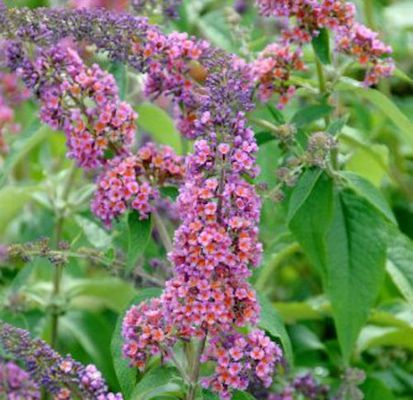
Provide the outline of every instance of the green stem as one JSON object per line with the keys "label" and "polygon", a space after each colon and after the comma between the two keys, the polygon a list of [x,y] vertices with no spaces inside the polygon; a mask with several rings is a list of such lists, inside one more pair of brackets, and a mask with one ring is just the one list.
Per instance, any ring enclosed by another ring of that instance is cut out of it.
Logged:
{"label": "green stem", "polygon": [[196,396],[196,391],[197,391],[200,372],[201,361],[200,360],[205,348],[207,338],[206,334],[205,336],[198,345],[197,350],[194,355],[194,357],[189,363],[190,371],[190,387],[187,395],[186,400],[195,400]]}
{"label": "green stem", "polygon": [[261,127],[265,129],[267,129],[271,132],[277,134],[279,133],[279,128],[275,125],[268,121],[258,118],[251,117],[250,120],[252,122]]}
{"label": "green stem", "polygon": [[298,243],[293,243],[283,249],[279,252],[275,254],[268,264],[263,268],[254,286],[257,291],[262,291],[265,287],[265,286],[271,282],[270,278],[278,267],[283,261],[291,256],[300,250],[300,247]]}
{"label": "green stem", "polygon": [[155,226],[159,234],[162,243],[167,253],[169,253],[172,251],[173,247],[171,239],[164,223],[162,219],[156,211],[154,211],[152,215]]}
{"label": "green stem", "polygon": [[367,25],[370,29],[375,30],[374,11],[374,7],[373,0],[364,0],[364,14],[366,22]]}
{"label": "green stem", "polygon": [[[52,250],[48,253],[52,256],[66,257],[78,259],[89,260],[102,265],[108,268],[112,267],[116,267],[122,270],[126,269],[126,264],[118,260],[106,260],[105,258],[95,255],[84,253],[79,253],[71,251],[66,251]],[[136,275],[146,280],[159,287],[163,287],[165,282],[139,269],[134,271]],[[25,250],[25,255],[34,257],[35,256],[40,256],[42,255],[41,251],[31,250],[29,251]]]}
{"label": "green stem", "polygon": [[323,65],[315,53],[315,58],[317,75],[318,79],[319,87],[319,91],[321,95],[325,95],[327,92],[327,88],[326,79],[323,66]]}
{"label": "green stem", "polygon": [[[327,81],[325,75],[323,66],[321,62],[314,52],[317,73],[319,85],[319,91],[321,96],[325,96],[328,100],[329,94],[327,88]],[[333,170],[338,169],[338,148],[333,148],[330,153],[331,165]],[[326,131],[330,124],[330,118],[328,115],[324,117],[325,124]]]}
{"label": "green stem", "polygon": [[[59,298],[61,287],[61,282],[63,274],[63,264],[55,265],[53,280],[53,285],[52,300],[55,301]],[[51,346],[55,347],[57,342],[58,332],[58,323],[60,311],[56,305],[57,304],[52,304],[51,327]],[[62,199],[63,203],[66,203],[72,186],[75,180],[77,169],[75,164],[73,163],[69,170],[69,174],[62,192]],[[65,218],[65,209],[56,211],[58,215],[55,230],[55,246],[57,247],[62,239],[63,235],[63,229]]]}

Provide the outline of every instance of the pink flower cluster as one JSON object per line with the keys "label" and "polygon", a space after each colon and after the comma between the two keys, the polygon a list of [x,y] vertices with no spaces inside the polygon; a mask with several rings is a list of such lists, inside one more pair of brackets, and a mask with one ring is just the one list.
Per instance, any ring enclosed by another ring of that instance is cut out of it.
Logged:
{"label": "pink flower cluster", "polygon": [[378,33],[374,32],[368,28],[361,24],[355,23],[352,29],[337,36],[337,43],[338,49],[342,52],[356,57],[361,65],[366,65],[368,69],[364,83],[368,86],[374,85],[378,83],[382,77],[388,77],[394,72],[394,64],[391,58],[382,58],[387,54],[391,54],[392,50],[391,47],[386,45],[378,39]]}
{"label": "pink flower cluster", "polygon": [[133,47],[133,53],[138,54],[142,53],[148,62],[148,73],[145,90],[146,94],[150,97],[155,98],[161,94],[173,96],[175,102],[180,104],[185,110],[186,117],[182,119],[179,126],[181,133],[186,136],[191,138],[193,135],[187,125],[188,122],[193,122],[194,116],[193,112],[199,105],[196,94],[197,90],[202,90],[198,82],[205,79],[205,71],[198,61],[209,47],[208,43],[204,41],[195,41],[190,38],[187,33],[182,33],[174,32],[166,36],[154,30],[148,32],[146,43],[136,42]]}
{"label": "pink flower cluster", "polygon": [[10,361],[6,363],[0,359],[0,392],[1,398],[8,400],[39,400],[41,396],[39,387],[30,379],[30,375],[16,364]]}
{"label": "pink flower cluster", "polygon": [[256,329],[246,336],[236,333],[225,336],[216,337],[210,341],[210,345],[203,357],[204,362],[212,361],[216,362],[217,366],[214,374],[210,377],[204,379],[203,386],[212,388],[216,392],[220,393],[221,399],[231,399],[231,394],[230,389],[235,388],[241,390],[246,390],[251,382],[257,379],[261,380],[265,387],[270,387],[272,380],[272,374],[276,363],[281,362],[282,357],[282,353],[279,347],[274,343],[260,330]]}
{"label": "pink flower cluster", "polygon": [[7,132],[18,133],[20,129],[20,126],[14,122],[14,108],[29,97],[29,90],[23,89],[18,77],[15,73],[7,73],[0,71],[0,153],[8,153],[8,145],[4,134]]}
{"label": "pink flower cluster", "polygon": [[[341,0],[257,0],[261,13],[265,16],[285,17],[294,19],[294,23],[283,31],[281,40],[278,45],[271,45],[266,48],[253,65],[254,74],[259,87],[259,91],[262,99],[268,100],[271,94],[270,90],[274,85],[274,92],[281,95],[279,106],[283,107],[294,92],[294,87],[288,83],[289,74],[283,75],[279,72],[279,65],[285,65],[285,54],[297,57],[297,71],[303,70],[303,62],[299,60],[301,56],[300,51],[290,48],[294,45],[301,47],[319,35],[321,30],[325,28],[332,30],[335,34],[336,47],[339,52],[355,57],[359,63],[367,68],[364,83],[369,86],[378,83],[381,78],[390,76],[394,69],[394,62],[389,56],[392,51],[391,47],[386,45],[378,39],[378,34],[359,23],[355,22],[355,14],[356,10],[354,4]],[[294,63],[290,63],[292,71],[295,67]],[[280,93],[279,86],[285,89]],[[272,62],[273,68],[268,70]]]}
{"label": "pink flower cluster", "polygon": [[106,225],[110,226],[113,219],[117,218],[131,208],[138,211],[142,219],[147,218],[148,214],[153,211],[155,201],[160,196],[156,186],[176,184],[182,181],[184,174],[184,167],[183,158],[176,155],[170,147],[162,146],[158,150],[154,144],[150,143],[142,147],[136,154],[125,157],[117,157],[109,161],[105,170],[98,179],[97,187],[92,204],[92,210]]}
{"label": "pink flower cluster", "polygon": [[[99,167],[104,164],[107,153],[117,154],[127,152],[134,140],[136,127],[135,122],[137,115],[127,103],[121,101],[117,92],[117,87],[113,76],[104,71],[96,64],[89,68],[82,61],[74,50],[54,47],[37,58],[33,66],[35,74],[39,77],[41,108],[41,120],[55,129],[62,129],[67,136],[68,156],[76,160],[79,166],[87,169]],[[46,82],[42,81],[45,77],[51,77]]]}
{"label": "pink flower cluster", "polygon": [[132,365],[143,372],[149,358],[155,355],[162,354],[164,358],[168,358],[168,350],[176,341],[173,332],[173,327],[166,323],[163,315],[162,302],[158,299],[153,299],[138,306],[133,306],[127,313],[123,322],[122,335],[125,340],[123,351],[124,355],[132,360]]}
{"label": "pink flower cluster", "polygon": [[[205,102],[194,116],[194,123],[203,128],[198,130],[193,153],[187,157],[185,183],[181,188],[178,200],[178,208],[183,223],[175,233],[174,246],[169,256],[174,266],[174,275],[167,283],[154,311],[153,303],[136,306],[128,313],[123,325],[125,343],[124,352],[134,365],[144,368],[150,354],[143,350],[143,344],[150,344],[151,353],[164,354],[165,338],[172,343],[180,339],[187,341],[194,337],[207,343],[203,360],[216,361],[216,372],[204,382],[224,398],[228,398],[232,389],[244,387],[249,379],[256,377],[266,385],[270,383],[275,364],[279,361],[280,349],[258,330],[243,338],[247,344],[248,354],[243,354],[231,369],[233,378],[222,381],[223,363],[213,356],[215,349],[228,341],[230,337],[242,338],[238,328],[257,324],[259,315],[259,307],[254,291],[246,280],[251,274],[250,267],[258,266],[262,250],[258,237],[258,227],[260,208],[260,200],[253,186],[244,179],[245,175],[255,177],[258,172],[255,161],[257,149],[253,131],[247,127],[244,113],[236,111],[236,101],[243,101],[244,76],[239,65],[208,78],[210,100]],[[264,356],[251,360],[249,353],[255,348],[263,350]],[[150,319],[146,314],[156,312],[156,318]],[[234,98],[223,97],[222,92],[229,94]]]}
{"label": "pink flower cluster", "polygon": [[305,69],[302,59],[302,50],[298,48],[294,50],[289,46],[273,43],[266,47],[253,64],[252,69],[254,75],[258,80],[259,99],[264,102],[269,100],[275,92],[279,95],[278,107],[283,108],[294,95],[296,90],[295,86],[289,83],[291,73],[295,71],[301,71]]}

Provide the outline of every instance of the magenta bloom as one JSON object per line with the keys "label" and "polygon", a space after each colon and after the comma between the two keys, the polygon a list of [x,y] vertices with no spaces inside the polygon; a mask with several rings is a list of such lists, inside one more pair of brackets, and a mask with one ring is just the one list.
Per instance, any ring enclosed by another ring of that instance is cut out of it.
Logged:
{"label": "magenta bloom", "polygon": [[41,398],[39,387],[31,380],[29,374],[13,362],[0,362],[0,394],[6,395],[5,399],[10,400],[37,400]]}
{"label": "magenta bloom", "polygon": [[105,170],[98,179],[97,187],[92,204],[92,210],[106,225],[110,225],[113,219],[117,218],[130,209],[136,209],[143,220],[154,210],[155,202],[159,197],[158,187],[166,185],[176,185],[182,181],[184,174],[183,158],[176,155],[170,147],[162,146],[158,149],[154,144],[150,143],[143,147],[134,155],[112,159],[107,165]]}

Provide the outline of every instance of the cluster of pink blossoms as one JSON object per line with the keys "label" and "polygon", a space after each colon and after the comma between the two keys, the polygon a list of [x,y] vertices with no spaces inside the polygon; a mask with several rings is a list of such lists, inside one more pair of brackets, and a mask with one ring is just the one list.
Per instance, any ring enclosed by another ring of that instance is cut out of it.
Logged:
{"label": "cluster of pink blossoms", "polygon": [[137,115],[127,103],[120,100],[113,76],[104,71],[96,64],[91,67],[86,66],[75,51],[56,46],[49,50],[42,52],[31,65],[20,71],[28,86],[37,90],[40,94],[41,108],[40,115],[42,120],[53,128],[63,130],[67,136],[68,156],[76,160],[78,165],[86,169],[95,168],[104,165],[107,154],[120,154],[127,153],[134,140],[136,128],[135,122]]}
{"label": "cluster of pink blossoms", "polygon": [[[239,111],[245,102],[245,109],[249,109],[251,88],[246,81],[248,74],[237,61],[231,59],[231,69],[224,65],[221,71],[208,72],[203,89],[203,104],[197,99],[193,120],[194,134],[197,138],[194,144],[194,152],[186,158],[186,180],[180,191],[178,206],[182,224],[175,233],[174,246],[169,256],[174,266],[174,275],[167,283],[164,291],[159,300],[132,307],[123,322],[124,354],[131,359],[131,364],[143,369],[151,353],[167,356],[167,350],[179,339],[188,340],[195,338],[207,342],[202,362],[215,362],[216,372],[203,383],[216,392],[224,399],[230,398],[232,389],[244,389],[253,378],[269,386],[275,365],[281,360],[281,349],[257,329],[247,336],[238,332],[238,328],[257,324],[259,317],[259,306],[254,292],[246,279],[251,275],[250,267],[259,266],[262,247],[258,240],[258,227],[260,208],[260,200],[253,186],[244,179],[245,174],[254,178],[258,171],[255,161],[255,154],[258,150],[253,131],[247,127],[244,113]],[[246,345],[238,360],[225,365],[224,360],[216,358],[216,349],[237,347],[233,339],[245,340]],[[230,368],[232,378],[228,378],[224,370]]]}
{"label": "cluster of pink blossoms", "polygon": [[122,335],[125,341],[123,348],[124,355],[132,360],[132,365],[142,371],[144,370],[149,358],[155,355],[162,354],[164,359],[168,359],[168,348],[172,347],[176,341],[173,331],[173,327],[167,323],[163,315],[161,299],[155,299],[143,304],[139,307],[135,306],[128,311],[123,322]]}
{"label": "cluster of pink blossoms", "polygon": [[[394,69],[394,62],[389,56],[392,52],[391,48],[378,39],[378,34],[354,20],[356,11],[354,4],[341,0],[257,0],[262,15],[266,16],[285,17],[294,19],[294,23],[282,32],[281,42],[277,45],[271,45],[267,47],[253,64],[254,75],[257,82],[261,98],[265,100],[269,99],[271,89],[281,95],[279,106],[281,109],[293,94],[295,87],[288,82],[289,74],[281,75],[280,70],[285,63],[287,54],[288,66],[294,67],[294,62],[290,61],[293,57],[301,58],[300,48],[319,35],[322,29],[331,29],[335,34],[336,48],[338,52],[355,57],[359,63],[367,68],[364,83],[369,86],[378,83],[381,78],[390,76]],[[303,62],[298,60],[298,70],[303,70]],[[298,50],[293,50],[291,46],[298,46]]]}
{"label": "cluster of pink blossoms", "polygon": [[295,94],[296,88],[289,83],[291,72],[304,70],[305,68],[302,58],[302,49],[298,48],[294,50],[290,47],[275,43],[266,47],[264,51],[259,56],[252,66],[252,71],[255,77],[259,77],[259,99],[264,102],[269,100],[275,92],[279,95],[278,108],[284,107]]}
{"label": "cluster of pink blossoms", "polygon": [[182,33],[174,32],[166,36],[154,30],[148,32],[147,40],[144,44],[137,40],[133,46],[133,53],[138,54],[143,53],[148,63],[148,74],[145,89],[146,94],[151,98],[155,98],[161,94],[172,96],[175,102],[180,105],[183,110],[178,126],[182,134],[187,137],[193,138],[194,136],[191,126],[195,118],[194,110],[199,106],[199,100],[196,92],[202,90],[199,81],[205,80],[205,71],[198,61],[203,54],[208,50],[209,44],[204,41],[195,41],[190,38],[187,33]]}
{"label": "cluster of pink blossoms", "polygon": [[14,73],[8,73],[0,71],[0,153],[8,153],[8,146],[4,135],[6,132],[16,133],[20,131],[20,126],[14,122],[14,108],[29,97],[29,91],[22,88],[18,76]]}
{"label": "cluster of pink blossoms", "polygon": [[8,400],[40,400],[41,394],[38,386],[30,379],[30,375],[16,364],[10,361],[6,363],[0,359],[0,392],[1,398]]}
{"label": "cluster of pink blossoms", "polygon": [[281,362],[282,357],[282,353],[279,347],[275,344],[260,330],[254,330],[246,336],[236,333],[228,335],[225,341],[220,340],[216,337],[210,341],[210,345],[203,357],[203,361],[215,361],[217,365],[214,375],[204,379],[203,385],[207,387],[211,387],[214,391],[220,393],[222,399],[231,399],[230,388],[236,387],[241,390],[246,390],[255,376],[259,378],[267,388],[271,384],[273,371],[276,363]]}
{"label": "cluster of pink blossoms", "polygon": [[154,202],[160,196],[156,186],[175,185],[182,181],[184,174],[184,165],[183,158],[176,155],[170,147],[164,145],[158,149],[154,144],[150,143],[139,149],[136,155],[130,155],[126,157],[117,157],[109,161],[106,169],[98,179],[97,187],[92,204],[92,210],[106,225],[110,226],[113,219],[117,218],[131,208],[138,211],[142,219],[146,218],[154,210]]}

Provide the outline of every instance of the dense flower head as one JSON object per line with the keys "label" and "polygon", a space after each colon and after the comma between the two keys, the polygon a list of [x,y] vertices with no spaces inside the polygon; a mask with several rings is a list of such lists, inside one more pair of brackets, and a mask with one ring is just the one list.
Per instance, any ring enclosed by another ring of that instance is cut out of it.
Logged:
{"label": "dense flower head", "polygon": [[158,149],[153,143],[148,143],[138,150],[137,154],[124,157],[117,157],[109,161],[104,172],[98,178],[97,187],[92,204],[92,211],[108,225],[115,219],[130,209],[138,210],[141,219],[145,219],[154,209],[156,201],[159,197],[159,187],[166,185],[176,185],[182,181],[184,174],[184,167],[183,158],[179,156],[168,146],[162,146]]}
{"label": "dense flower head", "polygon": [[366,66],[367,70],[364,82],[367,86],[377,84],[381,78],[390,76],[394,70],[394,63],[389,56],[392,52],[391,48],[378,39],[378,34],[369,29],[355,20],[356,9],[354,4],[341,0],[256,0],[262,15],[266,16],[285,17],[290,18],[294,21],[282,33],[281,44],[288,46],[295,44],[301,46],[319,35],[321,30],[327,28],[334,32],[337,51],[354,57],[362,66]]}
{"label": "dense flower head", "polygon": [[272,375],[275,365],[280,363],[282,359],[282,353],[280,348],[265,335],[262,331],[255,329],[246,336],[236,333],[217,336],[210,340],[210,344],[206,352],[203,357],[203,362],[213,361],[217,364],[213,375],[205,379],[202,383],[207,387],[211,387],[215,392],[219,393],[222,399],[231,399],[230,389],[246,390],[252,380],[258,379],[266,387],[270,386],[272,379]]}
{"label": "dense flower head", "polygon": [[364,82],[368,86],[377,84],[381,78],[390,76],[393,72],[395,67],[394,62],[391,58],[387,57],[392,51],[391,47],[386,45],[378,39],[378,33],[374,32],[363,25],[356,23],[351,30],[337,36],[337,46],[339,50],[345,53],[356,57],[361,65],[367,65],[367,71]]}
{"label": "dense flower head", "polygon": [[33,63],[28,60],[17,70],[29,87],[37,92],[41,103],[40,117],[42,121],[48,124],[53,128],[63,130],[67,136],[68,156],[76,160],[77,164],[84,168],[95,168],[105,163],[105,153],[109,151],[120,153],[127,152],[133,142],[135,134],[135,120],[137,115],[127,103],[120,101],[117,91],[117,87],[113,76],[104,71],[96,64],[90,67],[86,66],[74,50],[56,46],[48,50],[42,51]]}
{"label": "dense flower head", "polygon": [[19,367],[18,365],[11,361],[7,362],[0,360],[0,395],[7,400],[37,400],[41,398],[39,387],[31,380],[29,374]]}
{"label": "dense flower head", "polygon": [[167,349],[171,347],[176,341],[173,331],[173,326],[166,322],[163,313],[162,304],[159,299],[153,299],[139,305],[131,307],[126,314],[122,326],[122,335],[124,339],[123,354],[131,360],[131,365],[143,371],[150,356],[159,355],[163,355],[164,359],[168,357]]}
{"label": "dense flower head", "polygon": [[[147,96],[154,98],[161,94],[166,95],[171,95],[176,103],[180,104],[190,110],[192,110],[199,105],[199,100],[195,90],[200,86],[197,80],[202,79],[203,68],[199,63],[199,59],[205,54],[209,47],[208,43],[204,41],[198,41],[191,38],[185,33],[173,32],[166,36],[157,32],[150,32],[147,36],[147,41],[143,44],[136,42],[132,50],[136,53],[143,53],[148,59],[148,69],[145,90]],[[201,71],[197,73],[197,69]]]}
{"label": "dense flower head", "polygon": [[52,394],[56,400],[62,400],[71,399],[71,393],[75,394],[86,400],[122,400],[122,395],[108,392],[108,388],[101,374],[94,365],[84,366],[75,360],[70,356],[63,357],[56,352],[47,344],[41,340],[37,339],[32,339],[29,332],[22,329],[16,328],[8,324],[2,323],[0,326],[0,342],[6,351],[25,364],[26,370],[32,381],[45,388],[48,392]]}
{"label": "dense flower head", "polygon": [[267,46],[253,63],[252,66],[254,77],[258,85],[258,95],[261,101],[268,101],[274,93],[280,94],[278,107],[283,108],[295,93],[296,87],[289,82],[292,71],[301,71],[305,69],[304,63],[302,59],[302,52],[301,48],[293,49],[288,45],[283,45],[274,43]]}

